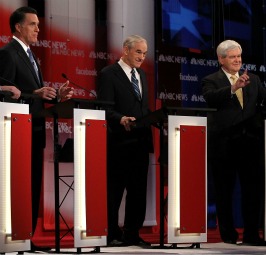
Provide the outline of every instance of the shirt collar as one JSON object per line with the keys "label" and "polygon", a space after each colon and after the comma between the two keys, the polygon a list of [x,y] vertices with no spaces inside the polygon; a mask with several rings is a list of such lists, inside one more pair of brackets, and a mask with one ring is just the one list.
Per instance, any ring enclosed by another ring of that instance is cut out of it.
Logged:
{"label": "shirt collar", "polygon": [[[118,63],[127,75],[131,75],[131,72],[132,68],[123,61],[121,57],[119,61],[118,62]],[[136,69],[135,70],[136,72]]]}
{"label": "shirt collar", "polygon": [[17,37],[13,35],[13,39],[15,39],[23,48],[28,55],[27,50],[29,47],[30,46],[28,46],[18,38]]}
{"label": "shirt collar", "polygon": [[[222,68],[223,71],[230,81],[230,77],[233,75],[227,72]],[[238,72],[234,74],[238,79],[239,77],[239,73]]]}

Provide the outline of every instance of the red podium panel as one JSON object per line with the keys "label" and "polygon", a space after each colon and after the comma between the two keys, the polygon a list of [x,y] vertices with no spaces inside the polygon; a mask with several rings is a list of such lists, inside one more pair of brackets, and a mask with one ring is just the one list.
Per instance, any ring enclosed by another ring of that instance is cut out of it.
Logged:
{"label": "red podium panel", "polygon": [[107,197],[106,164],[106,120],[86,120],[86,143],[85,147],[86,151],[85,156],[86,188],[86,236],[103,236],[107,235]]}
{"label": "red podium panel", "polygon": [[31,193],[31,132],[31,114],[11,114],[11,211],[12,233],[12,240],[21,240],[30,239],[32,236],[32,226]]}
{"label": "red podium panel", "polygon": [[206,143],[206,127],[202,126],[194,126],[180,125],[180,224],[180,233],[205,233],[206,231],[205,227],[206,223],[206,211],[205,206],[206,202],[205,177],[205,161],[206,155],[205,156]]}

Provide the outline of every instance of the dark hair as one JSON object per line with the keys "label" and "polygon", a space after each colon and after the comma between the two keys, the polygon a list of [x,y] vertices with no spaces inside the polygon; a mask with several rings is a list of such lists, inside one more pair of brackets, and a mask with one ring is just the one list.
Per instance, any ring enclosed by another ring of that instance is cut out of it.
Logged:
{"label": "dark hair", "polygon": [[15,26],[17,23],[21,23],[23,22],[25,18],[25,14],[28,13],[36,14],[37,16],[37,11],[34,9],[30,7],[24,6],[26,7],[21,7],[16,10],[11,14],[9,22],[11,31],[13,34],[16,30]]}

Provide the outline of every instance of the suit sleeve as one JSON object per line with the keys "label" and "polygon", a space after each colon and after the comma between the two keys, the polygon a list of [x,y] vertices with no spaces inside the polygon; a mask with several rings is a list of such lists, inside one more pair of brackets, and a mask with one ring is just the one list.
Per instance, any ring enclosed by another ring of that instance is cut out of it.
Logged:
{"label": "suit sleeve", "polygon": [[208,77],[203,78],[201,82],[202,87],[202,91],[204,98],[206,101],[209,107],[218,108],[224,104],[230,102],[235,95],[231,94],[231,86],[228,86],[228,84],[225,84],[225,81],[223,82],[224,84],[219,84],[219,82],[211,76],[206,76]]}
{"label": "suit sleeve", "polygon": [[[115,102],[115,87],[113,86],[113,82],[109,72],[107,72],[102,70],[99,75],[97,86],[97,96],[99,100],[100,100],[111,102]],[[113,107],[108,107],[106,112],[106,116],[108,120],[111,120],[119,122],[123,116],[122,114],[116,111],[115,110],[115,106],[111,106]]]}
{"label": "suit sleeve", "polygon": [[0,60],[1,58],[0,65],[0,76],[7,80],[12,82],[15,83],[15,76],[16,70],[14,63],[13,65],[14,60],[12,59],[12,55],[9,51],[5,50],[0,50]]}

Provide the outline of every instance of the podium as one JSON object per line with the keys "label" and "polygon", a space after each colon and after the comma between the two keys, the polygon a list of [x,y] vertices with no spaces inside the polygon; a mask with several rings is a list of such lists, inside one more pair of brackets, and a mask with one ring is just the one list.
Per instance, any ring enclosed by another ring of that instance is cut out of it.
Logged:
{"label": "podium", "polygon": [[60,210],[59,187],[59,180],[60,176],[59,172],[58,147],[58,118],[73,118],[74,122],[74,247],[79,250],[83,247],[94,247],[99,250],[99,247],[107,245],[107,221],[106,160],[106,137],[107,133],[105,116],[105,112],[100,108],[111,106],[111,102],[100,101],[96,100],[72,99],[59,103],[45,110],[41,115],[47,117],[53,117],[54,121],[54,169],[55,203],[55,246],[56,252],[60,252]]}
{"label": "podium", "polygon": [[[168,211],[167,215],[168,223],[167,229],[168,243],[173,244],[171,248],[177,248],[176,244],[181,243],[191,243],[193,247],[199,247],[199,243],[203,242],[207,242],[207,118],[199,116],[205,114],[209,111],[214,111],[217,109],[205,108],[162,107],[162,108],[153,112],[136,122],[136,126],[149,125],[156,125],[160,130],[160,244],[159,248],[164,248],[164,230],[165,210],[164,206],[165,202],[164,187],[164,154],[166,154],[168,166]],[[167,142],[168,150],[165,149],[164,128],[165,123],[168,125],[168,137]]]}
{"label": "podium", "polygon": [[196,243],[207,242],[207,137],[206,133],[207,129],[207,122],[206,117],[190,116],[179,116],[169,115],[168,118],[168,243]]}
{"label": "podium", "polygon": [[192,247],[199,248],[201,242],[207,242],[207,117],[204,117],[208,111],[216,111],[216,109],[208,108],[171,108],[172,113],[168,117],[168,186],[168,242],[174,244],[173,247],[176,248],[179,243],[192,243]]}
{"label": "podium", "polygon": [[0,205],[1,209],[0,216],[0,253],[30,250],[30,240],[32,236],[32,227],[31,192],[31,117],[28,105],[0,102]]}

